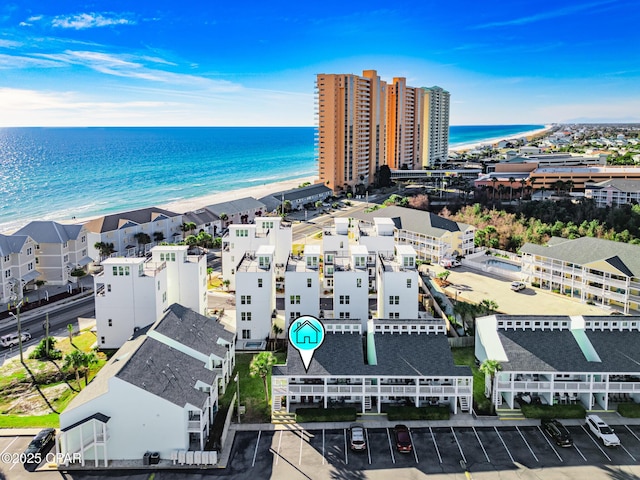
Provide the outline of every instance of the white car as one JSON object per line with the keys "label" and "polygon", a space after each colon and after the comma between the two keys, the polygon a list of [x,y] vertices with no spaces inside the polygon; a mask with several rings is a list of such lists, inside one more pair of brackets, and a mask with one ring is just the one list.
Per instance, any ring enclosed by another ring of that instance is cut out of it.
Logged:
{"label": "white car", "polygon": [[526,289],[526,284],[523,282],[521,282],[515,281],[511,283],[511,289],[515,291],[520,291]]}
{"label": "white car", "polygon": [[[17,332],[10,334],[0,337],[0,344],[4,347],[11,347],[19,344],[19,337]],[[25,332],[20,335],[22,339],[22,342],[28,342],[31,338],[31,333]]]}
{"label": "white car", "polygon": [[614,430],[610,427],[597,415],[587,415],[586,420],[586,424],[593,434],[602,441],[605,446],[620,446],[620,441],[618,437],[614,432]]}

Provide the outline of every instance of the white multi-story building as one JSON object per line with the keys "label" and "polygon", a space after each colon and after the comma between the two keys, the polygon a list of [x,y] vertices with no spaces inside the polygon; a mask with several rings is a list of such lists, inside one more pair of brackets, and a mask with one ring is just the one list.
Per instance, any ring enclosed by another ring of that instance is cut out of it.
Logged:
{"label": "white multi-story building", "polygon": [[236,199],[211,205],[204,208],[222,220],[222,229],[232,224],[250,224],[254,219],[264,215],[267,211],[267,207],[260,201],[252,197],[243,197],[245,198]]}
{"label": "white multi-story building", "polygon": [[99,349],[113,349],[121,347],[136,331],[157,321],[168,306],[166,262],[155,262],[136,257],[115,257],[102,261],[103,271],[94,277],[96,324]]}
{"label": "white multi-story building", "polygon": [[207,311],[207,257],[203,252],[189,253],[189,247],[185,245],[161,245],[154,247],[151,251],[151,261],[157,263],[165,262],[167,273],[167,300],[169,305],[178,303],[199,313],[205,315]]}
{"label": "white multi-story building", "polygon": [[236,290],[236,268],[246,252],[256,252],[262,245],[271,245],[275,247],[274,254],[275,263],[284,267],[292,248],[292,237],[291,224],[283,221],[280,217],[256,217],[253,224],[239,225],[234,224],[229,226],[229,230],[222,240],[222,271],[224,280],[229,280],[229,290]]}
{"label": "white multi-story building", "polygon": [[596,183],[585,183],[585,197],[594,200],[597,207],[604,208],[604,207],[619,206],[633,203],[637,204],[640,203],[640,180],[611,179]]}
{"label": "white multi-story building", "polygon": [[27,235],[13,235],[9,236],[0,234],[0,303],[18,302],[23,296],[23,290],[41,274],[35,269],[35,248],[36,244],[32,238]]}
{"label": "white multi-story building", "polygon": [[215,464],[217,459],[213,452],[204,451],[218,407],[219,395],[224,393],[235,364],[235,335],[225,329],[216,319],[203,316],[175,303],[150,329],[146,335],[141,335],[125,343],[85,389],[78,394],[60,416],[60,433],[56,438],[56,452],[84,466],[89,462],[96,467],[118,467],[137,461],[141,463],[146,452],[156,452],[160,459],[169,460],[188,455],[199,459],[198,464]]}
{"label": "white multi-story building", "polygon": [[[114,256],[137,256],[141,253],[145,253],[158,243],[165,241],[172,243],[174,239],[182,236],[182,215],[155,207],[114,214],[101,217],[91,220],[85,224],[88,231],[88,244],[89,256],[95,261],[101,260],[99,250],[95,247],[96,243],[113,244]],[[141,234],[149,235],[150,243],[140,243]]]}
{"label": "white multi-story building", "polygon": [[336,255],[333,260],[333,265],[325,264],[325,276],[329,275],[329,270],[333,266],[333,317],[339,319],[359,319],[364,327],[369,319],[369,305],[368,298],[369,284],[368,261],[369,253],[367,247],[362,245],[352,245],[347,255]]}
{"label": "white multi-story building", "polygon": [[423,88],[424,96],[424,118],[422,134],[422,167],[432,167],[438,163],[446,163],[448,159],[449,137],[449,122],[450,100],[450,93],[437,86],[427,88]]}
{"label": "white multi-story building", "polygon": [[621,402],[640,402],[640,365],[638,354],[638,344],[640,340],[640,317],[582,316],[526,316],[495,315],[476,319],[475,357],[478,361],[493,360],[498,362],[500,368],[492,384],[490,375],[486,376],[485,391],[497,408],[513,409],[529,403],[556,404],[579,404],[588,410],[612,410]]}
{"label": "white multi-story building", "polygon": [[325,408],[337,404],[353,405],[361,413],[384,413],[387,406],[413,404],[417,407],[432,405],[447,405],[453,413],[471,411],[473,377],[469,366],[455,366],[449,345],[444,321],[434,319],[428,320],[398,321],[388,320],[370,321],[366,331],[357,320],[323,320],[326,333],[323,343],[316,350],[307,371],[297,352],[290,352],[285,365],[273,366],[271,381],[272,389],[272,412],[292,411],[307,404],[319,404]]}
{"label": "white multi-story building", "polygon": [[546,246],[527,243],[521,247],[522,257],[521,272],[523,281],[546,290],[571,296],[583,302],[592,302],[603,307],[617,306],[625,313],[629,313],[629,309],[640,310],[640,246],[589,237],[583,237],[576,239],[568,239],[552,237]]}
{"label": "white multi-story building", "polygon": [[416,266],[416,254],[414,248],[408,245],[398,245],[390,252],[378,252],[379,262],[377,269],[378,273],[378,288],[377,292],[378,306],[378,317],[382,319],[413,319],[418,318],[418,272]]}
{"label": "white multi-story building", "polygon": [[301,256],[290,256],[285,269],[284,277],[285,293],[284,298],[285,320],[285,331],[287,331],[291,322],[302,315],[319,316],[320,304],[320,261],[322,257],[320,245],[306,245]]}
{"label": "white multi-story building", "polygon": [[253,341],[265,341],[269,336],[272,329],[272,316],[275,311],[275,266],[274,262],[275,246],[271,245],[262,245],[255,251],[246,251],[238,263],[236,271],[236,330],[238,334],[238,340]]}
{"label": "white multi-story building", "polygon": [[75,281],[76,277],[70,275],[73,270],[84,269],[92,260],[88,255],[88,244],[87,239],[88,231],[84,225],[68,225],[50,221],[32,221],[13,235],[28,235],[36,242],[35,253],[36,269],[40,274],[39,279],[51,285],[65,285],[70,281]]}

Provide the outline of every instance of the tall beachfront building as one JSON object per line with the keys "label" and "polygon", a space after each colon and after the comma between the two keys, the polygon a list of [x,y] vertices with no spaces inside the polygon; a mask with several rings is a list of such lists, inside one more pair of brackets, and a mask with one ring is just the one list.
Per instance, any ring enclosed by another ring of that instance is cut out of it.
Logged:
{"label": "tall beachfront building", "polygon": [[354,186],[360,183],[367,185],[373,182],[376,169],[385,163],[386,82],[382,81],[375,70],[365,70],[361,76],[350,74],[318,74],[316,85],[318,124],[317,148],[319,165],[319,180],[333,190],[343,189],[346,185]]}
{"label": "tall beachfront building", "polygon": [[393,79],[393,83],[387,88],[387,142],[387,152],[386,156],[388,166],[392,169],[405,169],[412,170],[421,168],[421,132],[423,121],[423,89],[406,86],[406,78],[399,77]]}
{"label": "tall beachfront building", "polygon": [[424,96],[424,122],[427,127],[423,129],[422,136],[422,156],[421,167],[431,167],[438,163],[442,163],[446,162],[448,158],[449,140],[449,125],[450,93],[438,86],[427,88],[423,88]]}
{"label": "tall beachfront building", "polygon": [[351,74],[317,74],[316,95],[318,123],[317,142],[317,153],[319,165],[319,181],[335,191],[355,187],[359,184],[369,185],[375,181],[375,173],[384,164],[393,169],[420,169],[447,158],[448,150],[449,106],[449,93],[436,86],[430,89],[407,86],[405,78],[397,77],[389,84],[381,80],[375,70],[364,70],[362,76]]}

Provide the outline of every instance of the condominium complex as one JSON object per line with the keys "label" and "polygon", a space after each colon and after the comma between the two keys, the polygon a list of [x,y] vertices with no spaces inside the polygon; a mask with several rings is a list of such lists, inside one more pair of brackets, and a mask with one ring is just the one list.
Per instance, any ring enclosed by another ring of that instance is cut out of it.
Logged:
{"label": "condominium complex", "polygon": [[375,70],[365,70],[361,76],[350,74],[318,74],[316,86],[318,123],[317,144],[320,182],[335,191],[361,184],[368,185],[374,182],[375,173],[384,164],[393,169],[420,169],[448,158],[449,93],[439,87],[421,88],[407,86],[405,78],[397,77],[389,84],[379,78]]}

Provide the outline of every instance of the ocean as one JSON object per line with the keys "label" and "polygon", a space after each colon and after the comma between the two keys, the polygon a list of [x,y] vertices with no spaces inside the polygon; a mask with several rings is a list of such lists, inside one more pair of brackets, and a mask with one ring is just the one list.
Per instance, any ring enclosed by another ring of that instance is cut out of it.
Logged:
{"label": "ocean", "polygon": [[[10,231],[32,220],[64,220],[94,216],[167,203],[242,188],[317,175],[317,166],[314,156],[314,127],[93,127],[89,128],[0,128],[0,232]],[[451,126],[450,131],[450,146],[502,137],[543,127],[543,125],[509,125],[505,126]]]}

